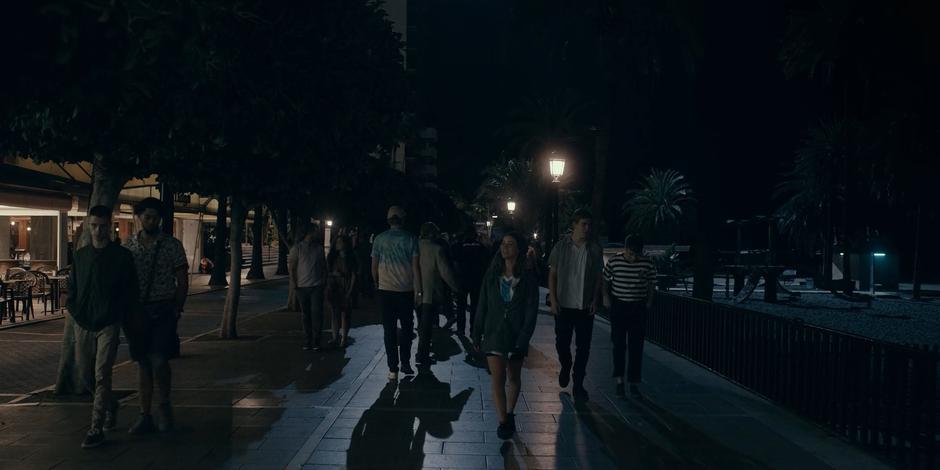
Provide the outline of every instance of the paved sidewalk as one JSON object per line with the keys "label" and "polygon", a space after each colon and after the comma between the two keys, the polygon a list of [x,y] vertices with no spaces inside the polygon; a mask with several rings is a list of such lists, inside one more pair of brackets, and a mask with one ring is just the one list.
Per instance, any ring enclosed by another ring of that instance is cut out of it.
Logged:
{"label": "paved sidewalk", "polygon": [[[245,339],[223,342],[206,335],[183,344],[183,358],[174,361],[174,403],[177,409],[178,431],[169,435],[129,436],[123,431],[135,416],[134,395],[124,398],[117,432],[109,433],[107,446],[85,451],[78,447],[87,429],[91,409],[89,403],[53,401],[39,393],[12,405],[0,405],[0,469],[142,468],[300,468],[322,470],[344,468],[573,468],[702,469],[775,468],[783,469],[882,468],[877,461],[815,427],[681,359],[648,344],[645,367],[646,398],[637,401],[613,398],[608,332],[603,321],[596,322],[588,382],[592,402],[576,407],[567,392],[558,389],[552,318],[542,314],[523,373],[523,393],[517,408],[520,432],[511,442],[497,440],[487,372],[465,359],[465,341],[437,330],[433,375],[403,378],[398,384],[387,381],[379,315],[374,305],[366,302],[354,314],[353,344],[347,349],[318,353],[302,352],[297,313],[271,312],[243,319],[240,328]],[[283,281],[245,290],[263,306],[287,294]],[[115,369],[115,388],[130,394],[134,385],[134,368],[125,366]],[[221,305],[219,293],[205,294],[207,312]]]}

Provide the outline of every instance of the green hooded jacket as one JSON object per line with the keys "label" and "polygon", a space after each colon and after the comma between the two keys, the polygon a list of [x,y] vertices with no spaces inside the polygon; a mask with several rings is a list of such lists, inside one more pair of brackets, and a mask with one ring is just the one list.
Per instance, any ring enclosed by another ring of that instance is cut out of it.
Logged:
{"label": "green hooded jacket", "polygon": [[499,281],[503,270],[499,268],[490,268],[485,275],[483,281],[474,322],[473,341],[484,352],[496,351],[505,354],[511,352],[527,353],[529,344],[537,321],[539,292],[537,278],[533,272],[523,269],[520,280],[515,289],[512,300],[508,303],[504,301],[500,293]]}

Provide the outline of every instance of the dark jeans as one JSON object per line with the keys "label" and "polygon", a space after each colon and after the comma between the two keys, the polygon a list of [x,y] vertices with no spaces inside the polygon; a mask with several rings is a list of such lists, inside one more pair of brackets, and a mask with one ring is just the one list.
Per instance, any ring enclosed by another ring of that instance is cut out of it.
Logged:
{"label": "dark jeans", "polygon": [[[465,333],[466,317],[468,302],[467,292],[461,292],[456,294],[456,319],[457,333]],[[481,288],[480,284],[470,286],[469,295],[469,327],[471,334],[473,331],[473,326]]]}
{"label": "dark jeans", "polygon": [[[400,364],[410,364],[412,337],[414,326],[414,292],[396,292],[379,290],[379,299],[381,307],[384,332],[384,340],[389,371],[397,372]],[[400,329],[397,328],[400,322]]]}
{"label": "dark jeans", "polygon": [[613,377],[624,377],[625,359],[625,353],[628,353],[627,372],[627,381],[631,383],[639,383],[641,379],[641,373],[647,308],[644,301],[625,302],[612,297],[610,314],[611,332],[611,338],[613,345]]}
{"label": "dark jeans", "polygon": [[426,366],[430,365],[429,358],[434,327],[439,326],[439,315],[442,310],[440,304],[421,304],[418,323],[418,346],[416,358],[416,363]]}
{"label": "dark jeans", "polygon": [[313,287],[300,287],[296,288],[296,293],[302,312],[302,322],[305,341],[305,344],[313,346],[319,346],[323,320],[324,300],[324,284],[319,286]]}
{"label": "dark jeans", "polygon": [[575,386],[582,386],[586,371],[586,366],[589,358],[591,341],[594,322],[594,316],[586,309],[582,310],[561,308],[555,320],[556,349],[562,368],[568,368],[572,366],[572,356],[570,347],[573,335],[575,336],[576,352],[573,367],[573,378]]}

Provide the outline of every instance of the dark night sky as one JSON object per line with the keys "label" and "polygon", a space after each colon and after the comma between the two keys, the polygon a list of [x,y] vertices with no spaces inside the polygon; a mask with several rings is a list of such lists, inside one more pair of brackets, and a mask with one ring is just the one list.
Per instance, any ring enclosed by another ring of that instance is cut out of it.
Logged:
{"label": "dark night sky", "polygon": [[[695,187],[716,193],[723,217],[744,216],[768,212],[772,207],[770,191],[810,121],[803,93],[795,83],[785,81],[777,56],[784,25],[784,5],[778,2],[723,2],[709,5],[705,13],[705,60],[695,88],[685,96],[679,93],[659,104],[663,121],[690,122],[686,125],[662,126],[656,130],[653,159],[658,166],[669,166],[685,171]],[[515,79],[500,59],[508,17],[507,2],[490,0],[453,1],[432,7],[427,32],[430,41],[420,66],[424,78],[420,92],[429,106],[427,115],[440,134],[439,148],[442,185],[470,195],[479,183],[479,170],[498,155],[502,144],[494,135],[512,105],[542,84],[525,84]],[[611,172],[631,182],[653,162],[631,160],[628,156],[611,154]],[[702,133],[700,142],[677,135],[699,122],[705,123],[690,131]],[[702,100],[699,111],[682,102],[690,98]],[[619,205],[623,197],[620,192],[609,195]],[[700,120],[687,114],[700,111]],[[677,87],[690,85],[678,82]]]}

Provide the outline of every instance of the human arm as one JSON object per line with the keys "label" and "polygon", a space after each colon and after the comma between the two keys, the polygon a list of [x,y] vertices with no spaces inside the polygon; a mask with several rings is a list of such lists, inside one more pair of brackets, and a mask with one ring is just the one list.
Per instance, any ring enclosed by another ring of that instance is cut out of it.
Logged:
{"label": "human arm", "polygon": [[602,290],[604,282],[602,270],[596,274],[597,278],[594,284],[594,291],[592,295],[592,300],[590,310],[590,314],[593,315],[597,313],[601,304],[602,298]]}
{"label": "human arm", "polygon": [[188,277],[189,265],[182,243],[177,240],[173,239],[174,255],[174,274],[176,281],[176,288],[174,296],[176,308],[177,316],[182,312],[189,292],[189,275]]}
{"label": "human arm", "polygon": [[549,257],[549,274],[548,279],[550,311],[552,315],[558,315],[559,311],[558,300],[557,296],[558,292],[558,273],[557,269],[558,253],[558,245],[556,245],[552,250]]}
{"label": "human arm", "polygon": [[457,292],[461,291],[460,283],[458,281],[455,270],[449,258],[444,254],[444,250],[438,250],[436,256],[436,260],[441,276],[444,281],[453,291]]}
{"label": "human arm", "polygon": [[423,291],[422,276],[420,264],[420,251],[419,251],[417,239],[413,239],[412,255],[412,267],[414,288],[415,302],[416,305],[421,304],[421,298],[423,295]]}
{"label": "human arm", "polygon": [[371,272],[372,278],[377,290],[379,284],[378,269],[378,259],[373,256],[371,259]]}
{"label": "human arm", "polygon": [[289,286],[296,288],[297,276],[298,257],[297,248],[296,242],[291,248],[288,255],[288,266]]}
{"label": "human arm", "polygon": [[485,326],[485,319],[488,310],[487,306],[489,302],[489,284],[484,276],[483,284],[481,287],[479,297],[476,303],[476,311],[473,317],[474,321],[472,331],[472,339],[475,349],[479,350]]}

